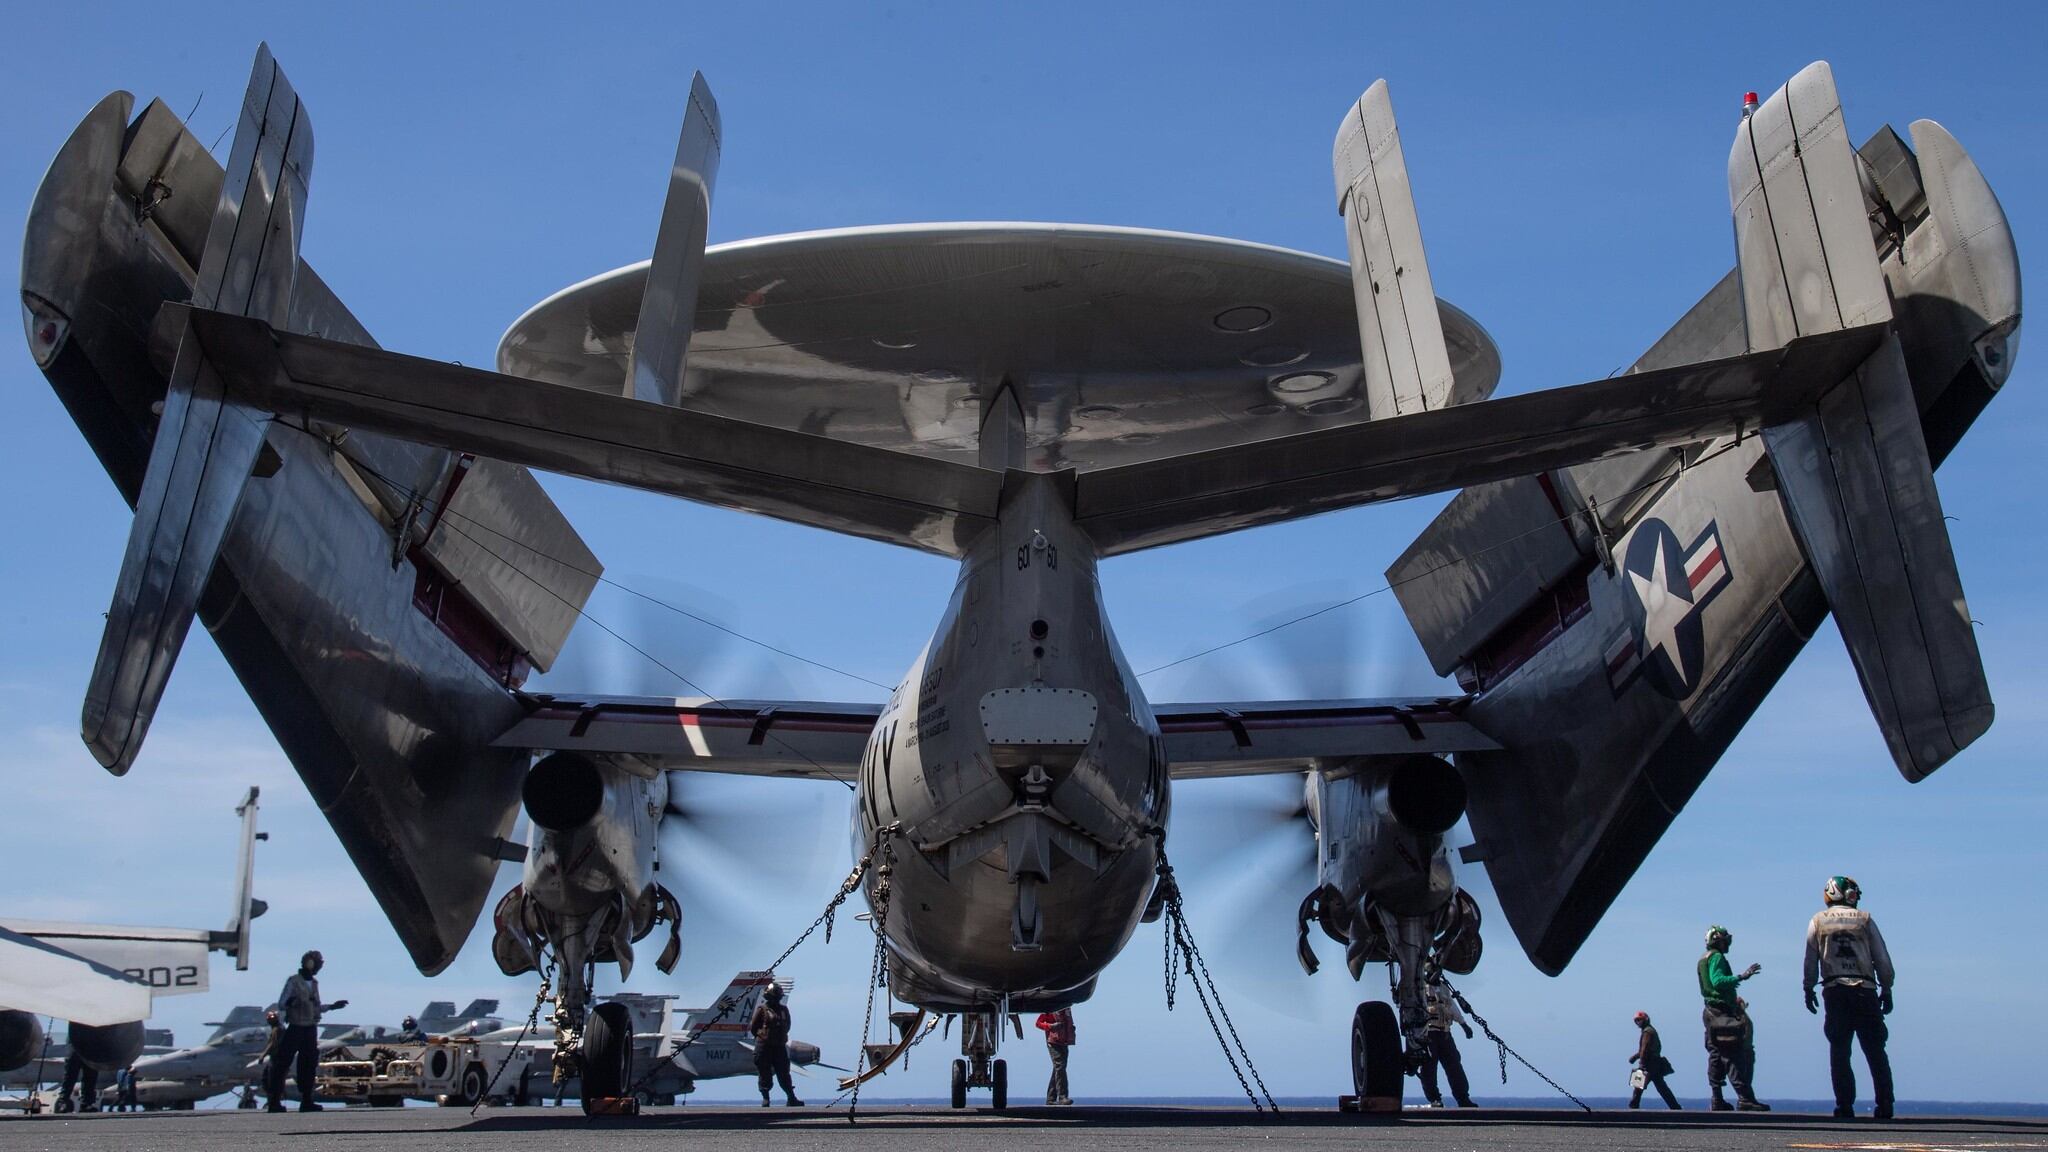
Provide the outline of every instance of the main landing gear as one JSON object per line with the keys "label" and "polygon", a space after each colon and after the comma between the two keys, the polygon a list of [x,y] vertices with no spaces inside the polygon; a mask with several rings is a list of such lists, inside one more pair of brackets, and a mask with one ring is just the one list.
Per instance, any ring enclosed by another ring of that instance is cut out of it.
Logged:
{"label": "main landing gear", "polygon": [[1007,1062],[994,1056],[1000,1044],[1000,1015],[995,1012],[981,1012],[962,1015],[962,1058],[952,1062],[950,1105],[956,1109],[966,1108],[968,1089],[987,1088],[991,1093],[991,1108],[1000,1111],[1007,1108]]}
{"label": "main landing gear", "polygon": [[1354,1091],[1363,1109],[1369,1111],[1395,1111],[1400,1108],[1407,1066],[1403,1035],[1393,1007],[1385,1002],[1368,1001],[1359,1004],[1354,1014],[1351,1032],[1351,1055]]}

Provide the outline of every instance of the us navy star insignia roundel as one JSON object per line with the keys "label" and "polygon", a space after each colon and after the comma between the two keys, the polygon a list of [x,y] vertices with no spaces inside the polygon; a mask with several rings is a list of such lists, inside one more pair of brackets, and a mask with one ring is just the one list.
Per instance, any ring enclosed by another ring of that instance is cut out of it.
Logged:
{"label": "us navy star insignia roundel", "polygon": [[1689,546],[1680,546],[1676,533],[1663,520],[1652,518],[1638,526],[1628,546],[1622,572],[1629,628],[1605,652],[1610,687],[1618,695],[1644,673],[1659,692],[1675,699],[1688,698],[1698,686],[1704,662],[1704,635],[1702,612],[1709,601],[1733,580],[1722,546],[1716,522],[1710,522]]}

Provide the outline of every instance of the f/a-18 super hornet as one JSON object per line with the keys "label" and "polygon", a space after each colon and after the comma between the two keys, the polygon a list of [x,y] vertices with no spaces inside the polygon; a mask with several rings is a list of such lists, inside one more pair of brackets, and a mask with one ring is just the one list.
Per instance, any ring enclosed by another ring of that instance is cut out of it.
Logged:
{"label": "f/a-18 super hornet", "polygon": [[[84,739],[111,772],[132,767],[191,620],[205,622],[424,972],[442,969],[472,930],[500,859],[524,859],[523,881],[493,915],[492,950],[508,973],[554,964],[556,1068],[601,1096],[624,1091],[632,1059],[628,1013],[590,1005],[590,973],[666,922],[674,962],[677,906],[654,872],[671,773],[704,771],[839,780],[853,786],[856,847],[894,860],[864,876],[896,1000],[963,1019],[953,1089],[1003,1088],[1000,1015],[1074,1005],[1168,894],[1163,870],[1174,786],[1200,777],[1305,772],[1321,870],[1302,917],[1342,943],[1352,974],[1387,961],[1391,1002],[1361,1005],[1352,1030],[1359,1092],[1386,1097],[1419,1058],[1424,983],[1479,958],[1477,906],[1461,896],[1443,834],[1463,815],[1513,931],[1537,968],[1559,972],[1824,615],[1832,611],[1899,770],[1919,781],[1985,731],[1993,712],[1931,472],[2009,376],[2020,314],[2016,251],[2002,211],[1970,155],[1930,120],[1852,145],[1826,64],[1745,107],[1728,165],[1736,265],[1624,375],[1496,400],[1498,350],[1477,321],[1435,297],[1387,89],[1377,82],[1344,114],[1334,153],[1334,204],[1348,236],[1349,263],[1237,241],[1117,227],[946,223],[846,229],[704,246],[723,136],[708,86],[694,82],[652,258],[563,289],[511,325],[491,372],[383,351],[298,252],[314,151],[307,113],[267,50],[260,50],[225,171],[164,105],[114,93],[87,115],[45,176],[29,222],[22,281],[30,350],[136,514],[83,713]],[[624,484],[951,557],[961,573],[927,644],[884,704],[531,693],[522,684],[556,659],[601,568],[526,468]],[[1117,644],[1096,577],[1100,559],[1351,506],[1461,490],[1388,574],[1427,657],[1461,694],[1382,699],[1150,702]],[[506,842],[522,803],[533,827],[524,846]]]}
{"label": "f/a-18 super hornet", "polygon": [[[152,1044],[168,1050],[169,1034],[145,1028],[155,997],[204,993],[210,987],[210,953],[218,951],[233,956],[238,971],[248,967],[251,923],[267,906],[252,896],[255,843],[268,835],[257,830],[258,790],[252,787],[235,810],[240,819],[233,911],[225,929],[214,930],[87,924],[0,917],[0,1073],[30,1068],[31,1083],[45,1082],[50,1065],[75,1052],[88,1066],[105,1073],[128,1067]],[[62,1052],[52,1052],[40,1016],[69,1022]]]}
{"label": "f/a-18 super hornet", "polygon": [[[634,1068],[633,1093],[639,1104],[669,1104],[695,1091],[697,1081],[756,1075],[753,1040],[747,1029],[753,1011],[770,983],[779,984],[786,992],[794,988],[793,980],[763,971],[743,971],[736,974],[711,1007],[677,1009],[674,996],[619,992],[603,998],[602,1004],[619,1004],[630,1017]],[[555,1041],[549,1026],[530,1029],[510,1027],[477,1036],[477,1040],[517,1045],[504,1072],[497,1077],[501,1096],[514,1103],[528,1103],[539,1090],[530,1078],[532,1069],[547,1069]],[[821,1048],[814,1043],[792,1039],[787,1043],[791,1064],[799,1068],[823,1065]],[[581,1097],[581,1083],[572,1080],[561,1085],[563,1095]]]}

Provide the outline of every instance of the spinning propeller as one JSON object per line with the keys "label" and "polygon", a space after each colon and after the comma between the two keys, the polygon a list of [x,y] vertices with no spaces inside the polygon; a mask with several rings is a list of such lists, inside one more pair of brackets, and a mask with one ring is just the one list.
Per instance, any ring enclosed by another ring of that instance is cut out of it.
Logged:
{"label": "spinning propeller", "polygon": [[[1356,992],[1340,980],[1304,978],[1294,958],[1296,905],[1317,883],[1317,850],[1305,797],[1305,772],[1189,782],[1176,785],[1168,848],[1188,900],[1191,925],[1215,956],[1218,982],[1279,1014],[1306,1021],[1349,1006]],[[1349,602],[1356,593],[1334,582],[1297,585],[1248,602],[1222,633],[1254,637],[1185,665],[1185,676],[1169,691],[1172,698],[1229,701],[1348,699],[1425,694],[1436,681],[1390,595]]]}
{"label": "spinning propeller", "polygon": [[[756,965],[781,945],[791,919],[788,910],[835,882],[845,859],[847,809],[843,790],[839,785],[778,780],[772,789],[746,777],[671,771],[660,841],[658,880],[675,894],[683,909],[683,960],[692,974]],[[783,659],[727,630],[731,609],[700,589],[656,578],[630,577],[623,581],[643,596],[601,584],[584,627],[577,628],[557,665],[534,683],[539,691],[667,697],[709,695],[721,700],[798,698],[804,694],[782,669]],[[589,624],[600,620],[618,636]]]}

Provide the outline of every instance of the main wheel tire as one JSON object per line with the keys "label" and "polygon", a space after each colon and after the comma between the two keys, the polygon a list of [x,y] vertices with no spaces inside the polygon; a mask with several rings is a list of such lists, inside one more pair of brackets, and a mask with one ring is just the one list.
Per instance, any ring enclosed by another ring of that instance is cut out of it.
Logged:
{"label": "main wheel tire", "polygon": [[992,1108],[997,1111],[1005,1110],[1007,1106],[1007,1064],[1003,1059],[995,1059],[992,1066]]}
{"label": "main wheel tire", "polygon": [[1370,1001],[1359,1004],[1354,1015],[1351,1038],[1352,1067],[1355,1093],[1362,1098],[1391,1098],[1399,1101],[1403,1093],[1405,1072],[1404,1046],[1398,1021],[1392,1006],[1384,1002]]}
{"label": "main wheel tire", "polygon": [[471,1064],[465,1070],[461,1079],[458,1100],[463,1106],[474,1107],[482,1099],[487,1086],[487,1080],[483,1068],[476,1064]]}
{"label": "main wheel tire", "polygon": [[591,1113],[596,1101],[624,1095],[632,1081],[632,1021],[630,1011],[622,1004],[613,1002],[600,1005],[590,1013],[583,1032],[580,1052],[581,1068],[579,1100],[586,1114]]}
{"label": "main wheel tire", "polygon": [[370,1097],[368,1102],[372,1107],[381,1108],[390,1108],[401,1107],[404,1102],[403,1097]]}
{"label": "main wheel tire", "polygon": [[952,1062],[950,1103],[953,1109],[962,1109],[966,1108],[967,1090],[967,1062],[963,1059],[957,1059]]}

